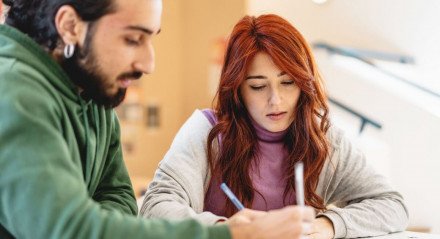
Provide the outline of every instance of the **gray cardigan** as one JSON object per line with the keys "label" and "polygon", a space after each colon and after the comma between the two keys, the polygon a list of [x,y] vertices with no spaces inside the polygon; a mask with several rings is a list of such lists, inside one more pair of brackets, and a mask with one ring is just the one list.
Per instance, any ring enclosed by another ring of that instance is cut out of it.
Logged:
{"label": "gray cardigan", "polygon": [[[378,174],[367,165],[364,155],[358,150],[354,148],[341,131],[332,126],[327,135],[330,142],[331,150],[320,175],[316,193],[323,198],[325,206],[331,204],[335,206],[316,216],[325,216],[332,221],[335,231],[335,238],[349,238],[375,236],[405,230],[408,222],[408,212],[404,204],[402,196],[390,187],[385,178]],[[204,206],[204,197],[210,182],[210,172],[207,161],[207,137],[212,127],[211,124],[201,111],[196,110],[180,129],[164,158],[160,163],[153,180],[148,189],[140,213],[144,217],[156,217],[172,219],[178,219],[190,217],[196,219],[205,224],[212,224],[223,218],[203,210]]]}

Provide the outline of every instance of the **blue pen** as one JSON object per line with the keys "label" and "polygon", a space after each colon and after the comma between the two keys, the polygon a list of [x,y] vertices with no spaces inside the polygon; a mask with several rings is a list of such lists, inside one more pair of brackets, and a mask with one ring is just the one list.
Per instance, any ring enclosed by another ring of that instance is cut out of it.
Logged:
{"label": "blue pen", "polygon": [[244,207],[243,205],[234,194],[230,189],[225,183],[222,183],[220,186],[221,188],[227,196],[229,198],[239,211],[243,209],[244,209]]}

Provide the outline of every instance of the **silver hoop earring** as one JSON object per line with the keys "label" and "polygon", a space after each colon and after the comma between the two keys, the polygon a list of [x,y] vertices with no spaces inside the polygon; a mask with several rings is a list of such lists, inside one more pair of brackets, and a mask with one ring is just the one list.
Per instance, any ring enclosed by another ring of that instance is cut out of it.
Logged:
{"label": "silver hoop earring", "polygon": [[67,59],[71,58],[73,56],[75,49],[75,45],[73,44],[66,44],[64,48],[64,57]]}

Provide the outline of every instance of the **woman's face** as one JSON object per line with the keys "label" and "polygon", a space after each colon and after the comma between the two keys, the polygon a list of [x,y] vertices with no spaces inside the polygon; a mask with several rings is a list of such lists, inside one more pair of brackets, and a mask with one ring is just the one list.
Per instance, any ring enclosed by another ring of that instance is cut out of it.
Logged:
{"label": "woman's face", "polygon": [[241,93],[245,106],[253,120],[257,122],[260,126],[269,131],[274,132],[279,132],[288,128],[294,119],[294,114],[298,100],[301,91],[294,82],[292,78],[278,68],[273,62],[268,54],[261,52],[256,54],[249,67],[246,79],[240,86]]}

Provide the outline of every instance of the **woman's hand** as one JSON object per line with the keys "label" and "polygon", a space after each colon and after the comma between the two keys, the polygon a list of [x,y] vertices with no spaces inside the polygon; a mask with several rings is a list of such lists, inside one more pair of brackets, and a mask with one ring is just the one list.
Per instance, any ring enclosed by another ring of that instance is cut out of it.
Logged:
{"label": "woman's hand", "polygon": [[332,222],[326,217],[322,217],[316,218],[313,222],[311,226],[311,230],[306,236],[307,238],[312,239],[330,239],[334,238],[334,230]]}

